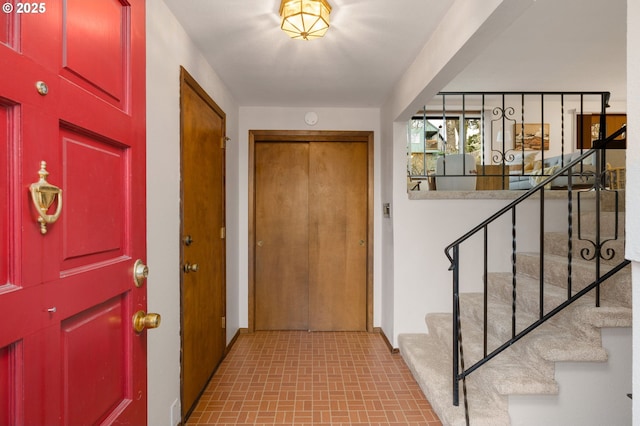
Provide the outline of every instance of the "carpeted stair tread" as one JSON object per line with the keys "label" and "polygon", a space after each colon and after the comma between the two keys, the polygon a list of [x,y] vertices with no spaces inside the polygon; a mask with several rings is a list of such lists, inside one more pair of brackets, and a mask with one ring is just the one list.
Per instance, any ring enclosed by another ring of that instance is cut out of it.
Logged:
{"label": "carpeted stair tread", "polygon": [[[501,395],[516,394],[557,394],[557,384],[554,379],[553,366],[538,357],[519,351],[514,348],[509,348],[471,374],[484,384],[485,389],[493,389]],[[483,332],[473,320],[462,321],[465,367],[469,368],[484,356],[483,349]],[[452,348],[453,332],[452,315],[444,316],[440,314],[433,315],[429,314],[426,319],[430,329],[435,329],[435,337],[441,341],[441,348]],[[490,334],[488,346],[493,349],[501,344]]]}
{"label": "carpeted stair tread", "polygon": [[617,307],[608,307],[582,306],[577,308],[574,314],[578,321],[589,324],[597,328],[614,327],[632,327],[632,308],[619,306]]}
{"label": "carpeted stair tread", "polygon": [[[457,407],[452,404],[452,375],[451,358],[442,352],[441,345],[434,336],[426,334],[402,334],[398,337],[400,350],[404,360],[416,378],[423,392],[443,424],[453,426],[465,426],[465,420],[464,405],[462,393],[462,384],[460,384],[460,403]],[[467,381],[468,398],[471,422],[475,426],[505,426],[510,424],[506,398],[485,392],[471,375]]]}
{"label": "carpeted stair tread", "polygon": [[[630,267],[627,266],[601,285],[601,296],[604,300],[608,300],[627,307],[631,307],[631,278]],[[545,277],[545,282],[564,288],[567,288],[567,278],[568,274],[567,261],[566,257],[547,254],[544,261]],[[574,294],[596,280],[594,262],[574,259],[572,263],[572,290]],[[538,279],[540,273],[539,264],[539,255],[535,253],[518,253],[516,263],[518,275],[523,275],[531,278]],[[609,265],[601,264],[600,274],[603,275],[613,268]]]}
{"label": "carpeted stair tread", "polygon": [[[540,307],[539,302],[540,285],[539,280],[523,275],[518,275],[516,282],[516,306],[517,312],[524,312],[534,315],[539,315]],[[490,273],[488,276],[489,297],[500,300],[510,304],[513,296],[513,282],[511,273]],[[560,287],[549,283],[545,283],[544,288],[544,313],[546,314],[567,300],[568,296],[566,288]],[[591,292],[574,302],[574,305],[595,305],[595,295]]]}
{"label": "carpeted stair tread", "polygon": [[[586,317],[584,312],[579,316],[574,315],[575,310],[584,306],[585,311],[597,316],[597,311],[592,310],[595,306],[595,291],[588,293],[548,320],[549,323],[572,332],[587,341],[598,341],[600,337],[599,325]],[[518,276],[517,283],[517,299],[516,308],[518,313],[527,313],[531,315],[539,315],[539,280],[524,276]],[[489,293],[491,297],[498,299],[505,303],[509,303],[512,296],[512,275],[508,273],[490,273],[489,278]],[[552,284],[544,284],[544,313],[546,314],[567,300],[567,290]],[[603,297],[601,301],[601,308],[596,309],[612,308],[622,309],[619,302],[607,300]],[[630,308],[624,308],[623,312],[630,311]]]}
{"label": "carpeted stair tread", "polygon": [[[607,359],[607,354],[605,349],[601,347],[598,331],[588,334],[580,332],[576,333],[573,322],[569,324],[546,322],[522,338],[524,345],[513,345],[517,352],[521,348],[533,348],[526,354],[520,353],[519,356],[526,356],[530,355],[548,361],[603,361]],[[491,341],[498,343],[489,346],[489,352],[510,339],[512,335],[512,315],[511,306],[495,300],[489,300],[488,333],[492,336]],[[461,298],[461,304],[466,301],[471,302],[464,311],[470,323],[480,324],[484,323],[482,306],[483,302],[481,294],[463,294]],[[516,315],[516,331],[520,332],[538,320],[537,316],[521,312]],[[531,359],[530,363],[539,363],[536,359]],[[539,364],[538,368],[543,368]]]}

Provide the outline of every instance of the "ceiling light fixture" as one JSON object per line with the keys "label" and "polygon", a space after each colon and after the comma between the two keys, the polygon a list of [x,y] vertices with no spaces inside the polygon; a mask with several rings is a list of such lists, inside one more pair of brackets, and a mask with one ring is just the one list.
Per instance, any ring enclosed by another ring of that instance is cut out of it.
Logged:
{"label": "ceiling light fixture", "polygon": [[332,8],[326,0],[282,0],[280,7],[280,15],[282,18],[281,29],[287,33],[291,38],[308,40],[322,37],[327,31],[329,27],[329,16]]}

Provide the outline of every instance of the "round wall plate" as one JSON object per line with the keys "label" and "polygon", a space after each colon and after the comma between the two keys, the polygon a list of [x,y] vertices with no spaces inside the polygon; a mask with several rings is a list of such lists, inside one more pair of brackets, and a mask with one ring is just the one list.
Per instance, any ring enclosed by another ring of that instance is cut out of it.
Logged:
{"label": "round wall plate", "polygon": [[318,121],[318,117],[317,113],[313,112],[307,112],[305,115],[305,119],[304,117],[306,124],[307,124],[311,126],[315,125]]}

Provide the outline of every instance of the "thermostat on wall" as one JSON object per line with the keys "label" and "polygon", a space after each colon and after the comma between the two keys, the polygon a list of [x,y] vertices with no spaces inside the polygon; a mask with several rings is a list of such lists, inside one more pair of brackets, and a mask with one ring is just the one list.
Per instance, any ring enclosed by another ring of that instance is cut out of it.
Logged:
{"label": "thermostat on wall", "polygon": [[313,112],[307,112],[305,115],[305,123],[311,126],[315,125],[318,121],[318,117],[317,113]]}

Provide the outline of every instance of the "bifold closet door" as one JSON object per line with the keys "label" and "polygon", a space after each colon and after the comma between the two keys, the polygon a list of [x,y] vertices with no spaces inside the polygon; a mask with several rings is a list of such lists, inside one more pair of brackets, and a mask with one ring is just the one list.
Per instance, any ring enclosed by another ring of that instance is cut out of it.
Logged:
{"label": "bifold closet door", "polygon": [[366,330],[367,229],[368,181],[368,146],[362,142],[259,142],[255,147],[255,330],[316,330],[321,331]]}
{"label": "bifold closet door", "polygon": [[308,281],[309,241],[308,189],[309,153],[309,143],[264,142],[255,144],[255,242],[255,326],[256,330],[309,330],[309,309]]}
{"label": "bifold closet door", "polygon": [[317,142],[310,145],[309,178],[309,315],[310,329],[320,331],[366,331],[367,220],[367,168],[368,148],[365,142]]}

